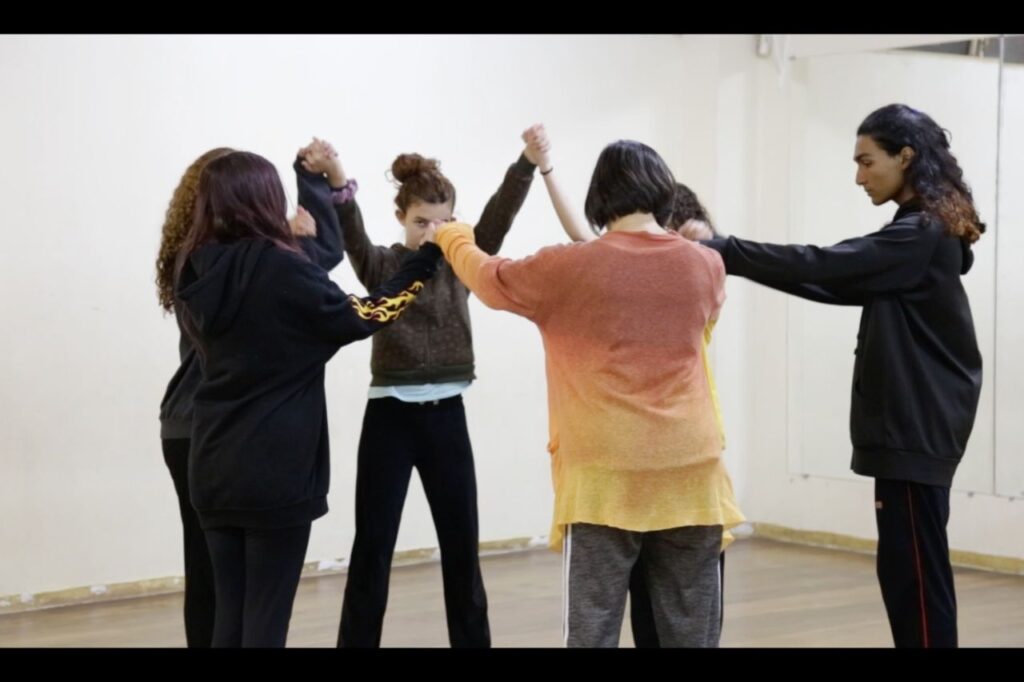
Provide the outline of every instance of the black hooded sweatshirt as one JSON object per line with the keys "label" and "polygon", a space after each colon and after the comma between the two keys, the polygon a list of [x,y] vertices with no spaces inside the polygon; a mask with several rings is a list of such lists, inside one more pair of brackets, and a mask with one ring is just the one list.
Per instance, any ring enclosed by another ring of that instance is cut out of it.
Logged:
{"label": "black hooded sweatshirt", "polygon": [[862,306],[853,377],[850,425],[853,453],[851,468],[860,475],[949,487],[973,429],[982,383],[982,364],[968,299],[960,279],[974,263],[969,243],[946,233],[942,223],[924,214],[916,201],[900,206],[892,222],[879,231],[828,247],[764,244],[732,238],[704,242],[722,253],[727,272],[811,300],[830,304]]}
{"label": "black hooded sweatshirt", "polygon": [[325,364],[342,345],[368,337],[399,318],[437,268],[441,251],[431,243],[411,254],[392,278],[363,298],[347,295],[306,255],[281,248],[266,239],[245,239],[227,244],[207,244],[193,252],[183,270],[176,291],[185,316],[185,326],[196,345],[202,364],[202,378],[194,396],[188,485],[203,528],[222,527],[282,528],[306,523],[326,513],[329,478],[329,452],[324,381]]}

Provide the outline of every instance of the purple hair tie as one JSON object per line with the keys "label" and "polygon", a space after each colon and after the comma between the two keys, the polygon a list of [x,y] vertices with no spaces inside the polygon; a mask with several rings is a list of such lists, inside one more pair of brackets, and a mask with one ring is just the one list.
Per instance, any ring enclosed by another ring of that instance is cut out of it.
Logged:
{"label": "purple hair tie", "polygon": [[347,180],[345,184],[339,188],[332,188],[332,202],[335,204],[343,204],[353,200],[358,188],[358,183],[354,178]]}

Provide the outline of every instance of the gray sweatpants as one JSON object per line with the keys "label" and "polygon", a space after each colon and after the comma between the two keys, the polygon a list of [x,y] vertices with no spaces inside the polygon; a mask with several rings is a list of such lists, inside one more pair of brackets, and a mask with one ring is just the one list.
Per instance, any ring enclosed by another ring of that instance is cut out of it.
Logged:
{"label": "gray sweatpants", "polygon": [[618,647],[631,570],[642,553],[657,632],[662,647],[718,647],[720,632],[720,582],[719,563],[723,526],[691,526],[648,532],[636,532],[605,526],[579,523],[567,526],[563,552],[564,604],[564,636],[567,647]]}

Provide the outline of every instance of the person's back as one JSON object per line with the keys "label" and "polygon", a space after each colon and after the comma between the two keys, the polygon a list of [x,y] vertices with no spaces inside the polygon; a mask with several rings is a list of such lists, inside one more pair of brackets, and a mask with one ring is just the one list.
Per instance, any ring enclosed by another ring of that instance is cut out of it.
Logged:
{"label": "person's back", "polygon": [[[245,239],[229,244],[209,244],[196,251],[182,275],[181,297],[201,336],[204,376],[195,396],[196,411],[193,421],[193,481],[197,482],[193,503],[206,520],[228,514],[233,521],[243,514],[247,522],[278,524],[299,517],[325,514],[328,477],[328,449],[323,376],[326,361],[339,349],[338,340],[331,338],[330,319],[325,313],[317,319],[310,314],[313,301],[305,303],[299,297],[324,298],[324,291],[315,284],[327,275],[301,255],[281,248],[264,239]],[[336,321],[341,323],[343,298],[338,295]],[[261,483],[271,476],[274,485]]]}
{"label": "person's back", "polygon": [[274,526],[325,514],[329,475],[329,454],[324,383],[325,364],[342,345],[365,338],[399,316],[411,304],[436,266],[436,247],[413,253],[395,276],[364,299],[346,295],[329,279],[328,274],[304,255],[259,237],[226,244],[210,243],[196,250],[183,270],[178,292],[192,323],[203,360],[203,378],[196,392],[192,432],[192,459],[190,476],[194,504],[204,525],[230,523]]}
{"label": "person's back", "polygon": [[694,465],[718,459],[722,448],[721,429],[705,372],[704,333],[716,318],[724,298],[724,269],[718,254],[675,235],[640,232],[611,232],[592,242],[565,247],[559,255],[559,294],[546,300],[537,315],[548,355],[548,376],[551,389],[553,444],[568,464],[626,471],[655,471]]}

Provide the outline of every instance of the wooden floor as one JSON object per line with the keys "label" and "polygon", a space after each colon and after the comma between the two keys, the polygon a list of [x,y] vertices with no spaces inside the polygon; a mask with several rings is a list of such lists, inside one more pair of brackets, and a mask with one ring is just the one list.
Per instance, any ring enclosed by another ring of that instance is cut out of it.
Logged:
{"label": "wooden floor", "polygon": [[[723,646],[764,647],[838,646],[845,647],[892,645],[870,556],[752,539],[735,543],[728,551]],[[0,616],[0,647],[183,647],[182,594],[176,594],[115,602]],[[494,646],[561,647],[561,556],[542,550],[484,558],[483,567]],[[1024,577],[956,570],[961,645],[968,646],[1024,647]],[[447,647],[439,564],[433,563],[394,569],[383,639],[384,646]],[[290,628],[289,647],[331,647],[335,642],[345,577],[341,575],[305,579],[300,587]],[[632,646],[626,615],[621,646]]]}

